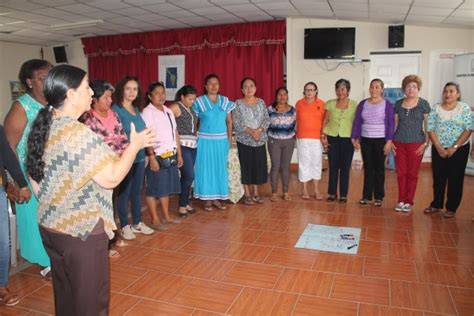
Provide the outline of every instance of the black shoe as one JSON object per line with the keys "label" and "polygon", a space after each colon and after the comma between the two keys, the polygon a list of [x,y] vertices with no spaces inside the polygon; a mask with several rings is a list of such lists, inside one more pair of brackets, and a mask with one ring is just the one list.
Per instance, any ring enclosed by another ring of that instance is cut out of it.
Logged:
{"label": "black shoe", "polygon": [[340,203],[347,203],[347,197],[341,197],[339,200]]}
{"label": "black shoe", "polygon": [[187,217],[188,216],[188,212],[178,212],[179,216],[179,217],[184,218],[182,217]]}
{"label": "black shoe", "polygon": [[335,195],[328,195],[327,200],[328,202],[332,202],[335,201],[336,197]]}

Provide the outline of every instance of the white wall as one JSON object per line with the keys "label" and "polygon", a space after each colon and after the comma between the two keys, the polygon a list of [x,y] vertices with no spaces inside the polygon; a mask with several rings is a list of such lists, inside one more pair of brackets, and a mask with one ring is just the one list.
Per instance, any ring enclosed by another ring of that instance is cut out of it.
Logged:
{"label": "white wall", "polygon": [[[330,71],[324,70],[320,65],[326,66],[323,61],[307,60],[303,59],[304,47],[304,29],[322,27],[356,27],[356,43],[355,47],[356,59],[370,59],[369,53],[373,51],[421,50],[421,60],[420,75],[423,80],[423,87],[421,91],[421,96],[428,99],[430,52],[436,49],[461,49],[467,52],[474,52],[474,30],[453,28],[440,28],[405,25],[405,47],[401,49],[388,49],[388,24],[349,21],[293,18],[287,18],[287,83],[290,96],[290,101],[293,105],[302,95],[303,87],[306,82],[313,81],[318,84],[320,98],[326,100],[334,98],[334,82],[341,78],[345,78],[351,81],[351,99],[360,100],[368,95],[368,88],[370,63],[341,64],[336,70]],[[330,68],[337,66],[337,61],[326,61],[326,65]]]}
{"label": "white wall", "polygon": [[41,58],[41,46],[20,44],[8,42],[0,42],[0,119],[0,123],[3,124],[4,117],[10,108],[12,103],[12,100],[10,90],[10,81],[17,81],[19,70],[22,64],[27,60],[35,58]]}

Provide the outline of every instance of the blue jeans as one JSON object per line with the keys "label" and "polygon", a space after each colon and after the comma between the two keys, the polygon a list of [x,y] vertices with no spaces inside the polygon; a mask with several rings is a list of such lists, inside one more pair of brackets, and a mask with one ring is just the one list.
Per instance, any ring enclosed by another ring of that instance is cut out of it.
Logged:
{"label": "blue jeans", "polygon": [[8,282],[8,277],[10,258],[10,234],[9,217],[7,205],[7,201],[6,194],[4,190],[3,186],[0,186],[0,287],[5,287]]}
{"label": "blue jeans", "polygon": [[118,210],[121,228],[128,225],[128,205],[130,200],[131,205],[132,221],[135,225],[141,222],[141,193],[144,179],[145,165],[145,161],[137,162],[133,164],[129,172],[119,186],[118,197],[117,199],[118,203]]}
{"label": "blue jeans", "polygon": [[179,196],[179,207],[184,207],[189,204],[189,195],[191,186],[194,180],[194,168],[196,157],[196,148],[192,148],[183,146],[182,145],[181,150],[183,161],[183,165],[180,169],[181,175],[180,184],[181,182],[181,192]]}

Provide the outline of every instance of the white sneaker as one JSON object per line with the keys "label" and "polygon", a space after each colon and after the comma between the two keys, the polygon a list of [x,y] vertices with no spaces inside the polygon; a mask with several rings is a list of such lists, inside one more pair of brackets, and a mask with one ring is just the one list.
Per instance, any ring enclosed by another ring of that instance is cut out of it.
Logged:
{"label": "white sneaker", "polygon": [[405,205],[404,202],[400,202],[395,206],[394,210],[395,208],[395,211],[403,211]]}
{"label": "white sneaker", "polygon": [[154,233],[154,230],[151,228],[147,226],[142,222],[139,223],[139,224],[131,226],[131,229],[133,233],[140,233],[145,235],[149,235]]}
{"label": "white sneaker", "polygon": [[133,230],[132,229],[131,225],[127,225],[123,227],[121,233],[122,237],[126,240],[132,240],[136,238],[136,237]]}
{"label": "white sneaker", "polygon": [[407,204],[404,205],[402,209],[403,212],[410,212],[411,210],[412,205],[407,203]]}

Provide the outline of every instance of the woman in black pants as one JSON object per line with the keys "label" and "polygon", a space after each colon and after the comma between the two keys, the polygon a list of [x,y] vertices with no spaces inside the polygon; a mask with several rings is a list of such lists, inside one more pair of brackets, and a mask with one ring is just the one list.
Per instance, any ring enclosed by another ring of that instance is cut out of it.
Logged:
{"label": "woman in black pants", "polygon": [[465,103],[460,101],[460,92],[459,87],[456,83],[448,82],[445,86],[443,92],[443,99],[442,103],[436,104],[428,116],[428,124],[427,129],[429,137],[432,143],[432,158],[433,192],[434,197],[429,207],[423,211],[428,214],[438,212],[444,208],[445,192],[447,188],[446,211],[443,216],[447,218],[454,217],[462,198],[464,177],[467,161],[469,154],[469,139],[472,132],[472,120],[470,107]]}
{"label": "woman in black pants", "polygon": [[360,102],[357,109],[352,131],[352,142],[356,150],[361,149],[362,157],[364,165],[364,179],[363,196],[359,203],[365,205],[369,203],[374,196],[374,205],[380,207],[385,194],[384,187],[385,161],[385,157],[391,150],[394,131],[394,112],[393,105],[387,100],[383,99],[383,93],[384,85],[382,80],[378,79],[373,79],[370,84],[370,97]]}

